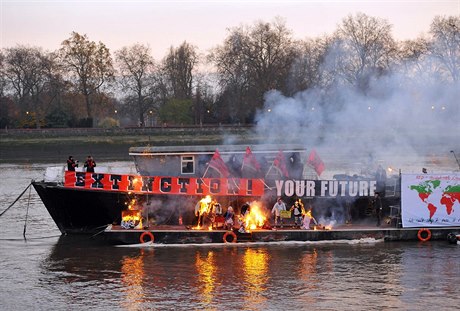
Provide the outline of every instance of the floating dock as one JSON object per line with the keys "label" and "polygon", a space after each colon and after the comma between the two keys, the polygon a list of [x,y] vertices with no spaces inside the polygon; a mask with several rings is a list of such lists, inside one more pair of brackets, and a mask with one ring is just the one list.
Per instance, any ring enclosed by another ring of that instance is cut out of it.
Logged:
{"label": "floating dock", "polygon": [[106,239],[114,244],[137,244],[149,242],[164,244],[198,244],[213,243],[268,242],[299,241],[322,241],[370,239],[389,241],[419,241],[442,240],[447,241],[449,233],[460,234],[460,227],[410,228],[378,227],[348,225],[344,225],[333,229],[306,230],[289,227],[279,228],[267,230],[263,229],[254,230],[249,233],[241,233],[237,230],[224,230],[190,229],[184,226],[159,226],[154,228],[136,229],[124,229],[119,226],[109,226],[104,232]]}

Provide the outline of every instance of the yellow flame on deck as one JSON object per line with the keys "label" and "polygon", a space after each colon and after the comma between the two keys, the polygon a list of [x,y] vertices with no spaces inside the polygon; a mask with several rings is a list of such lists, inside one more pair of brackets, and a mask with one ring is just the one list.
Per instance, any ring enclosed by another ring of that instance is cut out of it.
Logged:
{"label": "yellow flame on deck", "polygon": [[245,215],[244,217],[244,221],[246,230],[254,230],[263,227],[267,219],[263,212],[259,202],[253,202],[250,207],[250,212]]}

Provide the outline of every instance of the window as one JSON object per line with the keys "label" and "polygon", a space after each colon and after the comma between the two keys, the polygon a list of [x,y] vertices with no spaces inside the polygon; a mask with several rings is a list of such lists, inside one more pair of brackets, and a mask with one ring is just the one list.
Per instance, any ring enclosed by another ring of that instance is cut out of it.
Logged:
{"label": "window", "polygon": [[193,174],[194,172],[194,156],[182,156],[181,161],[181,173],[184,174]]}

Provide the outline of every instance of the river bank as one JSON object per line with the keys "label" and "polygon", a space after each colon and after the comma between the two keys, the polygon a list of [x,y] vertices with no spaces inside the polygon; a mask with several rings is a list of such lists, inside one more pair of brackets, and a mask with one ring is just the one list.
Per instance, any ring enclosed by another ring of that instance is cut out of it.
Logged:
{"label": "river bank", "polygon": [[254,142],[258,139],[251,132],[251,127],[166,127],[144,128],[122,128],[106,129],[84,128],[72,129],[68,128],[62,129],[28,129],[0,130],[0,163],[56,163],[65,161],[69,155],[81,160],[90,154],[100,161],[129,160],[128,149],[133,146],[162,145],[196,145],[219,144],[230,138],[233,143],[241,144]]}

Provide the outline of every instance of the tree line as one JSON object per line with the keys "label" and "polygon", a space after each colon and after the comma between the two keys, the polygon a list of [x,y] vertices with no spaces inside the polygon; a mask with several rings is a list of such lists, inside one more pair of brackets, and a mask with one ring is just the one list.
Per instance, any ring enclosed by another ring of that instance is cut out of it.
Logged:
{"label": "tree line", "polygon": [[0,127],[16,128],[117,126],[121,124],[135,126],[225,124],[253,124],[258,111],[264,108],[264,95],[271,90],[277,90],[287,97],[302,91],[313,90],[323,93],[324,103],[332,109],[340,109],[340,101],[334,98],[333,89],[343,86],[362,94],[368,94],[372,81],[396,72],[410,79],[422,77],[446,83],[458,83],[460,79],[460,16],[437,16],[432,21],[429,33],[413,40],[397,41],[392,35],[392,25],[386,20],[359,13],[344,18],[333,33],[316,38],[294,39],[284,20],[279,17],[270,22],[260,21],[232,28],[222,42],[205,55],[192,44],[185,41],[178,47],[172,47],[161,61],[153,59],[150,46],[139,43],[111,52],[104,43],[92,41],[87,35],[74,32],[62,42],[58,50],[50,52],[41,48],[21,45],[0,50]]}

